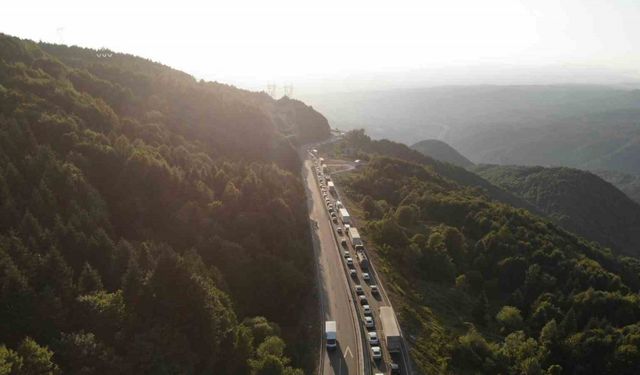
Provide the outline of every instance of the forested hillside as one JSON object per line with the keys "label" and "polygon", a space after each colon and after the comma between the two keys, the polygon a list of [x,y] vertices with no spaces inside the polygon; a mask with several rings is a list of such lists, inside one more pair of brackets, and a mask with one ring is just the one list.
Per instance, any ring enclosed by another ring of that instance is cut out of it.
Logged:
{"label": "forested hillside", "polygon": [[550,219],[566,229],[619,251],[636,256],[640,256],[640,205],[632,200],[612,185],[590,172],[567,168],[555,168],[483,165],[472,170],[489,181],[525,199],[547,215]]}
{"label": "forested hillside", "polygon": [[425,155],[437,160],[445,162],[465,168],[471,167],[475,164],[472,162],[448,144],[442,141],[434,139],[427,140],[424,140],[411,145],[411,148]]}
{"label": "forested hillside", "polygon": [[[333,176],[353,208],[367,241],[366,245],[377,263],[400,316],[402,328],[410,344],[412,358],[424,374],[637,374],[640,370],[640,260],[615,255],[527,212],[491,199],[477,189],[443,176],[432,166],[383,156],[371,157],[367,165],[348,173]],[[336,150],[353,148],[350,136]],[[383,150],[371,145],[378,155],[384,154]]]}
{"label": "forested hillside", "polygon": [[404,144],[391,141],[385,139],[379,140],[372,140],[363,129],[346,132],[343,142],[324,145],[323,150],[341,157],[366,161],[373,156],[385,156],[415,162],[430,167],[437,173],[464,186],[476,189],[479,193],[484,194],[493,199],[518,207],[524,208],[536,212],[536,208],[524,200],[505,190],[492,184],[479,176],[461,167],[448,163],[439,161],[410,148]]}
{"label": "forested hillside", "polygon": [[298,374],[294,367],[313,368],[318,328],[314,328],[316,303],[312,294],[313,268],[304,192],[298,173],[297,142],[324,138],[330,132],[325,118],[301,103],[286,99],[275,101],[265,94],[252,93],[217,83],[198,81],[183,73],[135,56],[117,54],[101,58],[95,50],[32,43],[0,34],[0,323],[0,372],[15,374],[145,374]]}

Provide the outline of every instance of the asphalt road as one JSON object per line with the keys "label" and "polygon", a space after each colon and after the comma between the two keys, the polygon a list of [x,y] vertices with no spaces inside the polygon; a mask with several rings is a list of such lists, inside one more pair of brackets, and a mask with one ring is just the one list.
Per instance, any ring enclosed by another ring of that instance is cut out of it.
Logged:
{"label": "asphalt road", "polygon": [[[312,232],[315,254],[318,266],[320,299],[322,306],[324,320],[336,320],[338,347],[331,351],[327,350],[323,340],[321,351],[321,373],[325,375],[363,374],[362,340],[359,323],[347,277],[333,232],[333,227],[315,177],[311,171],[312,162],[306,158],[302,172],[305,182],[310,220],[313,224]],[[324,321],[322,325],[324,337]]]}
{"label": "asphalt road", "polygon": [[[379,312],[380,306],[391,306],[383,285],[379,280],[372,263],[368,268],[359,265],[357,253],[346,233],[338,233],[337,228],[344,228],[344,224],[339,217],[334,223],[328,213],[326,199],[336,208],[336,201],[340,199],[339,186],[332,195],[327,189],[326,180],[322,189],[316,173],[313,169],[314,163],[307,152],[302,151],[304,164],[302,173],[305,181],[310,220],[313,224],[312,233],[318,268],[319,288],[324,320],[336,320],[338,335],[338,349],[329,353],[324,345],[321,349],[320,373],[325,374],[364,374],[391,373],[388,364],[393,361],[401,365],[401,374],[411,374],[406,343],[403,344],[403,352],[391,358],[386,348]],[[363,323],[365,314],[355,291],[356,284],[361,286],[368,301],[374,321],[375,327],[365,327]],[[383,358],[376,360],[372,359],[368,336],[368,332],[376,332],[378,336]],[[332,161],[331,166],[343,172],[351,170],[356,167],[353,163]],[[346,264],[346,251],[351,256],[354,262],[352,266]],[[379,290],[377,294],[371,293],[371,285],[377,285]],[[346,248],[340,244],[342,239],[346,240]],[[353,220],[351,225],[357,228],[357,221]],[[365,280],[364,273],[368,273],[370,280]],[[348,274],[351,269],[355,270],[355,275]]]}

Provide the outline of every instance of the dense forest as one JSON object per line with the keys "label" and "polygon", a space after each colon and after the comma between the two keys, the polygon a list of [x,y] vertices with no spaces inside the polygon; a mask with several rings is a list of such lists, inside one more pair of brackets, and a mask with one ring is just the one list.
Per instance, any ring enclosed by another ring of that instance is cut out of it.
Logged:
{"label": "dense forest", "polygon": [[318,334],[315,296],[311,293],[313,266],[304,192],[299,175],[298,143],[328,137],[329,127],[323,116],[298,101],[285,98],[277,101],[262,93],[252,93],[222,84],[198,81],[183,73],[144,59],[115,53],[110,58],[91,49],[41,44],[0,34],[0,323],[0,374],[108,374],[143,373],[166,374],[299,374],[313,367]]}
{"label": "dense forest", "polygon": [[388,157],[389,144],[368,140],[362,133],[347,135],[343,141],[328,146],[323,150],[336,156],[348,152],[365,156],[365,148],[369,153],[368,164],[351,172],[333,175],[349,201],[367,240],[366,245],[377,263],[400,317],[402,327],[409,342],[412,359],[424,374],[636,374],[640,371],[640,261],[636,258],[618,256],[597,244],[588,242],[525,210],[499,202],[484,190],[441,173],[429,162]]}
{"label": "dense forest", "polygon": [[640,256],[640,205],[632,200],[614,186],[592,173],[570,168],[554,168],[515,166],[481,165],[471,170],[491,182],[521,197],[534,205],[548,217],[565,229],[629,255]]}

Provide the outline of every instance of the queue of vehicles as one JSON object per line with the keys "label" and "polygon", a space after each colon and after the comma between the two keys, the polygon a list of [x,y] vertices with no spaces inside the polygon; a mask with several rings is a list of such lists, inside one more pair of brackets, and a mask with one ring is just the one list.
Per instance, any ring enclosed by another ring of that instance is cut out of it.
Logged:
{"label": "queue of vehicles", "polygon": [[[378,287],[374,284],[369,270],[369,261],[364,249],[363,242],[357,229],[351,226],[352,222],[351,217],[341,201],[335,200],[335,209],[330,196],[338,196],[334,184],[327,172],[327,167],[322,158],[317,158],[317,150],[311,153],[316,162],[313,169],[316,174],[331,220],[336,226],[335,230],[339,237],[346,236],[356,251],[356,259],[362,271],[362,279],[367,282],[372,295],[376,296],[380,294]],[[363,321],[367,335],[367,340],[370,347],[371,357],[375,360],[381,360],[383,356],[372,310],[362,285],[356,283],[354,290],[358,299],[363,315]],[[401,338],[392,308],[388,306],[380,306],[380,319],[385,339],[385,344],[390,355],[399,352],[401,348]],[[356,280],[357,276],[354,261],[348,249],[348,243],[346,238],[340,238],[340,244],[343,249],[343,256],[351,278]],[[337,334],[335,321],[327,321],[325,325],[325,332],[328,350],[337,346]],[[388,365],[392,373],[399,373],[399,366],[393,362]],[[344,227],[338,224],[338,215]]]}

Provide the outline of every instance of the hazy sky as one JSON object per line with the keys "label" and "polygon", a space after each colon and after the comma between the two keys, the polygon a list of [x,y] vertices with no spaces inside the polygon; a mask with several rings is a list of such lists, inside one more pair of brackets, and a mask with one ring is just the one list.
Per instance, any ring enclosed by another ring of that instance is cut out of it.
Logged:
{"label": "hazy sky", "polygon": [[565,74],[573,74],[578,81],[594,72],[617,79],[640,77],[640,0],[464,0],[420,1],[324,0],[311,2],[302,0],[280,1],[255,0],[211,1],[107,1],[95,3],[88,1],[43,1],[21,0],[4,3],[0,12],[0,31],[25,38],[98,48],[102,47],[143,56],[185,71],[199,78],[220,81],[250,88],[263,88],[267,82],[304,84],[309,82],[336,83],[346,77],[356,80],[377,77],[381,80],[407,79],[415,72],[434,78],[450,76],[465,82],[500,80],[503,71],[520,76],[526,72],[559,72],[560,81]]}

